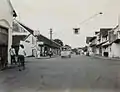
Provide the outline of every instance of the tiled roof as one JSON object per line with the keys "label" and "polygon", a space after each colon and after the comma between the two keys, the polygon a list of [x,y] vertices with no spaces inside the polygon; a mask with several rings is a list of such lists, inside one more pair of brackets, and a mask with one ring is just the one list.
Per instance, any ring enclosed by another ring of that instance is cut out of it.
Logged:
{"label": "tiled roof", "polygon": [[34,34],[34,30],[33,30],[22,23],[16,20],[17,22],[18,23],[23,27],[29,32],[32,34]]}
{"label": "tiled roof", "polygon": [[59,44],[51,40],[44,36],[40,34],[40,35],[37,36],[39,42],[40,41],[44,42],[44,44],[48,45],[52,47],[57,47],[57,48],[61,47]]}

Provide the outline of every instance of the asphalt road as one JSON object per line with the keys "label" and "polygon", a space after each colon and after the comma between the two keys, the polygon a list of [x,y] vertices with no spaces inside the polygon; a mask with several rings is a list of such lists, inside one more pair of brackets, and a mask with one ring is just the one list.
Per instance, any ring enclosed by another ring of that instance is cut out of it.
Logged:
{"label": "asphalt road", "polygon": [[61,59],[60,57],[48,59],[41,59],[27,58],[26,61],[26,70],[20,72],[19,70],[18,72],[18,68],[14,68],[0,72],[0,92],[120,92],[120,61],[113,61],[96,58],[83,56],[77,56],[73,55],[71,59],[67,58]]}

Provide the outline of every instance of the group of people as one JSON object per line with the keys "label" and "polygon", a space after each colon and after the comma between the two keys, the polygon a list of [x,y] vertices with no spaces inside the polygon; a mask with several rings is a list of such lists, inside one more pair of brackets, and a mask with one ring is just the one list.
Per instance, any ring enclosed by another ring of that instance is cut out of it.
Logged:
{"label": "group of people", "polygon": [[14,47],[12,46],[14,45],[12,45],[9,51],[10,52],[11,60],[11,64],[16,64],[17,65],[18,63],[19,70],[20,72],[22,67],[24,71],[25,68],[25,59],[26,53],[24,49],[24,46],[23,45],[19,45],[19,49],[17,53],[16,52]]}
{"label": "group of people", "polygon": [[43,53],[38,50],[37,53],[37,57],[40,58],[42,56],[49,56],[51,58],[53,54],[52,50],[46,51]]}

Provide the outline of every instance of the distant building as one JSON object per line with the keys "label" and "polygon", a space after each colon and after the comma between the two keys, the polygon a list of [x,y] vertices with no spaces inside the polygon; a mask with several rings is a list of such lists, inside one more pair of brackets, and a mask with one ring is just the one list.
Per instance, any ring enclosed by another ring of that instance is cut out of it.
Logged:
{"label": "distant building", "polygon": [[90,50],[90,55],[93,55],[97,53],[96,48],[97,37],[95,36],[94,36],[89,40],[90,42],[89,46]]}
{"label": "distant building", "polygon": [[60,49],[61,45],[52,40],[49,39],[41,34],[37,35],[36,34],[37,40],[37,47],[39,48],[37,48],[40,52],[40,56],[46,56],[46,53],[49,53],[50,49],[52,51],[54,55],[59,55],[60,53]]}
{"label": "distant building", "polygon": [[88,37],[86,38],[86,42],[88,46],[88,49],[89,55],[97,55],[104,56],[108,57],[110,52],[109,51],[110,47],[109,46],[109,32],[113,29],[111,28],[101,28],[100,31],[94,33],[96,34],[92,37]]}
{"label": "distant building", "polygon": [[108,48],[106,45],[109,41],[109,37],[108,34],[111,29],[112,31],[112,28],[102,28],[101,27],[100,32],[98,35],[98,41],[99,41],[96,46],[98,50],[99,51],[97,51],[99,55],[104,56],[108,56],[109,55]]}
{"label": "distant building", "polygon": [[86,54],[90,54],[92,51],[91,47],[89,45],[92,43],[90,41],[92,37],[86,37],[86,39],[87,49]]}

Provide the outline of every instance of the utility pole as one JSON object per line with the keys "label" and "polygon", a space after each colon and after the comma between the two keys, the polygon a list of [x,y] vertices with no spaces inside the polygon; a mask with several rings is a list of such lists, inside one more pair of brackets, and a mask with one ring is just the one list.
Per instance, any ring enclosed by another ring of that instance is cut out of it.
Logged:
{"label": "utility pole", "polygon": [[50,30],[50,40],[52,40],[53,31],[51,27]]}

